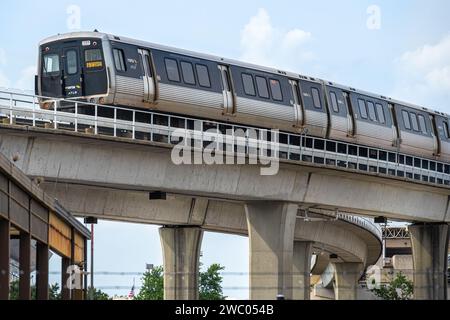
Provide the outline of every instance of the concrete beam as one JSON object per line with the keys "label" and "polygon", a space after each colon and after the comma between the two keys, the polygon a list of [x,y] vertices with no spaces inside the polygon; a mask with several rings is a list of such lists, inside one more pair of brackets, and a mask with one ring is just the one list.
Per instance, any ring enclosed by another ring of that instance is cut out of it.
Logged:
{"label": "concrete beam", "polygon": [[[247,219],[243,203],[215,200],[178,195],[168,195],[167,200],[149,200],[148,192],[120,190],[96,187],[92,187],[62,183],[43,183],[41,186],[45,192],[58,200],[68,210],[77,216],[92,216],[102,219],[160,225],[174,225],[201,226],[204,231],[222,232],[246,236],[248,232]],[[371,232],[345,221],[317,221],[303,222],[297,221],[295,231],[295,239],[299,241],[310,241],[320,244],[321,248],[337,254],[345,261],[375,263],[381,251],[381,243]]]}
{"label": "concrete beam", "polygon": [[414,298],[422,300],[447,300],[447,261],[449,237],[449,224],[416,224],[408,227],[411,235],[411,239],[413,255],[414,277]]}
{"label": "concrete beam", "polygon": [[428,186],[400,180],[310,166],[281,163],[279,173],[275,176],[260,176],[260,167],[248,165],[175,165],[171,160],[171,149],[134,143],[125,143],[119,139],[106,139],[100,136],[88,137],[68,134],[63,132],[41,133],[32,129],[17,128],[9,130],[4,128],[0,137],[0,151],[9,158],[17,154],[19,159],[15,164],[29,176],[43,177],[48,181],[54,181],[107,187],[125,190],[160,190],[180,194],[245,201],[263,201],[267,200],[308,204],[317,207],[377,216],[382,215],[390,218],[429,222],[450,222],[449,189],[444,187]]}
{"label": "concrete beam", "polygon": [[245,205],[248,226],[250,259],[250,300],[272,300],[277,298],[277,295],[282,295],[287,299],[293,299],[293,279],[292,275],[293,269],[293,252],[295,225],[298,206],[291,204],[276,202],[252,202]]}
{"label": "concrete beam", "polygon": [[198,300],[199,296],[199,260],[203,231],[197,227],[187,227],[166,227],[160,228],[160,237],[163,251],[164,269],[164,300]]}
{"label": "concrete beam", "polygon": [[312,249],[312,242],[306,242],[294,241],[293,258],[293,300],[310,300],[311,259]]}
{"label": "concrete beam", "polygon": [[357,290],[358,282],[362,275],[363,267],[362,263],[334,263],[335,271],[335,283],[334,287],[336,300],[357,300]]}

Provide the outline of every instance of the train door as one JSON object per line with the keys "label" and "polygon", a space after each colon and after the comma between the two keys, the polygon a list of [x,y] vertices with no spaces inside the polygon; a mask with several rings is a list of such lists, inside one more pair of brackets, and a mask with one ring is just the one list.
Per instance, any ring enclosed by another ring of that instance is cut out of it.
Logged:
{"label": "train door", "polygon": [[80,66],[80,52],[78,47],[67,47],[62,50],[62,76],[62,85],[65,98],[77,98],[83,96],[82,72]]}
{"label": "train door", "polygon": [[348,137],[354,137],[356,134],[356,129],[357,131],[356,125],[356,121],[352,103],[350,95],[350,93],[346,91],[343,91],[343,95],[345,99],[345,103],[347,112],[347,121],[348,133]]}
{"label": "train door", "polygon": [[301,104],[301,100],[299,94],[300,90],[299,92],[298,82],[295,80],[290,79],[289,82],[291,86],[294,99],[294,112],[295,118],[294,123],[294,127],[302,127],[304,124],[304,111]]}
{"label": "train door", "polygon": [[223,65],[219,65],[218,67],[221,73],[222,84],[223,92],[223,96],[224,114],[233,114],[236,112],[235,107],[235,99],[234,99],[232,83],[231,78],[230,71],[228,67]]}
{"label": "train door", "polygon": [[56,47],[47,47],[43,49],[42,56],[42,63],[40,83],[40,95],[48,97],[57,97],[59,98],[64,96],[63,89],[63,80],[61,74],[62,71],[61,68],[62,63],[60,58],[61,56],[60,48]]}
{"label": "train door", "polygon": [[156,87],[154,79],[154,74],[152,66],[151,57],[150,52],[145,49],[138,49],[139,54],[142,64],[143,68],[144,94],[144,101],[149,102],[154,102],[156,97]]}

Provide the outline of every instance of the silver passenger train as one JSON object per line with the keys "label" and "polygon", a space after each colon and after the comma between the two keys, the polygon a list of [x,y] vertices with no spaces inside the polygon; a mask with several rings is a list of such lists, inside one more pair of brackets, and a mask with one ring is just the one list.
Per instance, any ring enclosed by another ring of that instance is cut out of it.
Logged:
{"label": "silver passenger train", "polygon": [[[209,55],[202,54],[97,32],[77,32],[48,38],[40,43],[38,75],[36,79],[36,94],[41,96],[80,100],[109,105],[119,105],[243,124],[292,132],[299,132],[306,129],[309,135],[381,148],[442,161],[450,161],[450,147],[449,116],[443,113],[319,79],[279,70],[254,65]],[[41,105],[45,109],[48,105],[43,101]]]}

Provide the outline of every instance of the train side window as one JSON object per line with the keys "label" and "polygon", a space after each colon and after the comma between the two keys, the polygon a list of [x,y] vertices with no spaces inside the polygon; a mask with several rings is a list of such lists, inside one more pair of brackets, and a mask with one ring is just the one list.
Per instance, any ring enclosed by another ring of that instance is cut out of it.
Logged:
{"label": "train side window", "polygon": [[363,99],[358,99],[358,103],[360,114],[363,119],[367,119],[367,110],[365,102]]}
{"label": "train side window", "polygon": [[210,88],[211,86],[211,84],[208,70],[207,66],[199,64],[196,64],[197,77],[198,77],[199,84],[200,86]]}
{"label": "train side window", "polygon": [[253,78],[250,74],[242,73],[242,79],[244,87],[244,90],[245,94],[249,95],[254,96],[256,95],[255,90],[253,79]]}
{"label": "train side window", "polygon": [[376,107],[378,116],[378,120],[379,118],[380,123],[384,124],[386,120],[385,119],[384,110],[382,105],[378,103],[377,102]]}
{"label": "train side window", "polygon": [[168,78],[170,81],[179,82],[180,82],[180,76],[178,68],[178,64],[176,60],[168,58],[165,58],[165,65]]}
{"label": "train side window", "polygon": [[274,79],[269,79],[272,96],[272,98],[277,101],[282,101],[283,99],[282,93],[281,86],[279,81]]}
{"label": "train side window", "polygon": [[404,125],[407,130],[411,130],[411,125],[410,121],[409,114],[407,111],[403,110],[402,109],[402,114]]}
{"label": "train side window", "polygon": [[122,72],[126,72],[126,67],[125,63],[124,54],[123,50],[119,49],[113,49],[113,53],[116,69],[118,71]]}
{"label": "train side window", "polygon": [[420,128],[422,132],[422,133],[427,134],[427,128],[425,118],[423,115],[419,114],[418,116]]}
{"label": "train side window", "polygon": [[339,105],[338,105],[336,93],[333,91],[331,91],[330,94],[332,108],[335,113],[339,113]]}
{"label": "train side window", "polygon": [[193,67],[191,63],[189,62],[181,61],[180,66],[181,64],[181,69],[184,82],[184,83],[192,85],[194,85],[196,84]]}
{"label": "train side window", "polygon": [[269,93],[267,84],[267,80],[264,78],[259,76],[255,76],[258,93],[258,95],[262,98],[270,99],[269,98]]}
{"label": "train side window", "polygon": [[369,115],[369,119],[373,121],[377,122],[377,120],[375,108],[374,103],[370,101],[367,101],[368,111]]}
{"label": "train side window", "polygon": [[314,107],[318,109],[322,109],[321,103],[320,94],[318,89],[313,87],[312,89],[311,87],[312,95],[313,99]]}
{"label": "train side window", "polygon": [[47,74],[56,73],[60,71],[59,55],[57,54],[48,54],[44,56],[44,73]]}
{"label": "train side window", "polygon": [[414,131],[419,131],[419,126],[417,118],[417,115],[413,112],[410,113],[411,117],[411,121],[412,127]]}
{"label": "train side window", "polygon": [[66,52],[66,56],[67,72],[70,76],[71,75],[77,74],[78,70],[78,66],[77,51],[75,50],[70,50]]}
{"label": "train side window", "polygon": [[443,122],[443,127],[446,140],[447,139],[449,139],[450,138],[449,129],[448,122],[444,121],[446,122]]}

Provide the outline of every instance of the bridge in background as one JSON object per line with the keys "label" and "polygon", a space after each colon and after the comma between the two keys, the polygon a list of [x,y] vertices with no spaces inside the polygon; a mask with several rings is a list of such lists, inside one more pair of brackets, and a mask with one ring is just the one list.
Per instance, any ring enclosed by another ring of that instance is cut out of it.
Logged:
{"label": "bridge in background", "polygon": [[[371,222],[350,215],[381,216],[415,223],[411,228],[415,270],[416,298],[441,299],[446,297],[446,251],[448,240],[450,169],[447,164],[436,162],[435,166],[423,166],[427,159],[415,158],[411,165],[405,161],[407,155],[306,136],[280,133],[278,141],[264,141],[269,144],[279,142],[280,170],[276,176],[259,176],[259,167],[250,165],[175,165],[170,157],[174,143],[171,133],[180,129],[194,137],[201,147],[215,139],[206,128],[215,128],[218,135],[225,127],[231,127],[233,132],[247,127],[182,117],[89,104],[93,115],[80,114],[81,102],[55,101],[53,110],[39,110],[36,97],[3,92],[3,101],[0,105],[1,125],[0,150],[29,176],[40,180],[43,188],[76,214],[126,221],[135,221],[164,225],[161,231],[166,271],[166,298],[195,298],[199,252],[203,230],[208,230],[248,235],[250,243],[250,289],[252,299],[270,299],[281,293],[288,298],[305,298],[309,280],[310,255],[313,247],[328,253],[335,270],[336,298],[355,298],[355,287],[364,266],[375,263],[380,253],[380,233]],[[243,157],[250,157],[251,137],[232,138],[233,144],[239,140],[245,144]],[[149,195],[165,195],[165,200],[149,200]],[[201,122],[200,130],[195,130],[194,122]],[[71,110],[61,108],[70,104]],[[136,119],[148,119],[142,123]]]}

